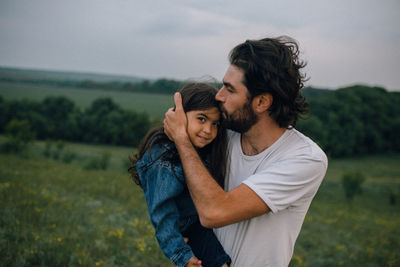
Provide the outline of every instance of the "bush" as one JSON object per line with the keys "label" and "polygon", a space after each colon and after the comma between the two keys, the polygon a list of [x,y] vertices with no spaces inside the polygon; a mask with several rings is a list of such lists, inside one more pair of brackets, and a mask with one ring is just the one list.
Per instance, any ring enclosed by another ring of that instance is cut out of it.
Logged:
{"label": "bush", "polygon": [[53,144],[54,143],[50,140],[46,140],[45,145],[45,147],[43,151],[43,155],[47,158],[50,157]]}
{"label": "bush", "polygon": [[108,167],[111,155],[110,152],[106,151],[105,150],[102,154],[101,158],[100,159],[100,165],[101,169],[106,170]]}
{"label": "bush", "polygon": [[30,142],[31,143],[35,138],[35,134],[31,130],[31,126],[27,120],[23,120],[13,119],[7,125],[5,129],[5,133],[8,139],[1,149],[5,152],[20,152],[24,150]]}
{"label": "bush", "polygon": [[69,151],[68,151],[64,153],[62,157],[62,161],[65,163],[70,163],[77,157],[76,153]]}
{"label": "bush", "polygon": [[52,155],[53,159],[59,159],[60,156],[65,146],[65,142],[61,140],[58,140],[55,144],[56,150],[53,151]]}
{"label": "bush", "polygon": [[100,164],[100,163],[99,159],[95,158],[91,158],[87,160],[84,165],[83,168],[87,170],[92,170],[101,169]]}
{"label": "bush", "polygon": [[111,154],[107,151],[105,151],[101,154],[103,155],[99,158],[92,158],[86,161],[85,166],[84,164],[84,169],[91,170],[91,169],[106,170],[108,167],[110,159]]}
{"label": "bush", "polygon": [[364,174],[360,171],[356,170],[351,170],[345,172],[342,177],[342,185],[344,189],[346,198],[350,200],[352,200],[356,194],[361,194],[362,190],[361,186],[363,182],[364,182],[366,178]]}
{"label": "bush", "polygon": [[[55,142],[49,139],[45,141],[45,146],[43,151],[43,155],[47,158],[51,157],[56,160],[61,160],[65,163],[70,163],[77,157],[76,153],[71,151],[67,151],[63,153],[63,151],[65,147],[65,141],[61,140],[59,140]],[[54,149],[52,148],[55,147]]]}

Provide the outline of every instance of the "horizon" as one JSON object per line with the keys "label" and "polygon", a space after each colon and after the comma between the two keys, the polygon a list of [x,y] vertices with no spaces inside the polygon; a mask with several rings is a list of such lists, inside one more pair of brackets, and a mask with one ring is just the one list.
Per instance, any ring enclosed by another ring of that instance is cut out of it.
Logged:
{"label": "horizon", "polygon": [[[32,68],[26,67],[22,67],[8,66],[0,65],[0,69],[6,69],[24,71],[47,72],[59,73],[72,74],[83,74],[90,75],[107,76],[111,76],[123,78],[153,81],[155,80],[164,79],[179,81],[184,81],[189,79],[182,80],[184,79],[178,79],[166,77],[150,78],[144,77],[140,77],[136,75],[122,74],[107,73],[87,71],[68,70],[48,69]],[[323,90],[336,90],[349,87],[358,86],[375,87],[382,88],[389,92],[399,92],[400,89],[388,89],[383,86],[365,83],[359,82],[361,83],[355,83],[333,88],[329,87],[313,86],[315,85],[305,83],[304,87],[301,89],[309,88]],[[200,78],[190,78],[196,80],[200,80],[203,78],[199,77]],[[221,82],[220,79],[216,81]],[[117,81],[119,80],[114,80]]]}

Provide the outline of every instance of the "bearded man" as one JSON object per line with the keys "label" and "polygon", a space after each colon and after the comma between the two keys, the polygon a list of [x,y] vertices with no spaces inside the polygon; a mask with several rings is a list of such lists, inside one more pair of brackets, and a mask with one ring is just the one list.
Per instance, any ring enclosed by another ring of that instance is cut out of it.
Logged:
{"label": "bearded man", "polygon": [[165,132],[175,143],[181,158],[188,187],[203,226],[213,228],[219,240],[232,259],[232,266],[288,266],[293,253],[295,242],[298,236],[307,211],[325,175],[328,162],[325,153],[310,139],[294,128],[300,115],[306,112],[307,104],[301,93],[305,77],[300,71],[306,65],[298,59],[299,53],[297,42],[288,37],[280,37],[247,41],[236,46],[230,53],[230,65],[223,79],[223,85],[216,96],[217,100],[221,102],[225,126],[229,128],[228,166],[224,190],[219,186],[211,176],[197,154],[188,137],[186,130],[187,121],[183,110],[179,93],[174,96],[176,108],[168,110],[164,122]]}

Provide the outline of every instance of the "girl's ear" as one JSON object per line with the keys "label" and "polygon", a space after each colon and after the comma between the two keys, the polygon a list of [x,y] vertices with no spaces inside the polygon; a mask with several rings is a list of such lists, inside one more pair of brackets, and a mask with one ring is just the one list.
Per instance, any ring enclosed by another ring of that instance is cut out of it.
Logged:
{"label": "girl's ear", "polygon": [[270,93],[267,93],[259,95],[253,99],[253,107],[255,112],[262,113],[268,110],[272,104],[273,102],[273,97]]}

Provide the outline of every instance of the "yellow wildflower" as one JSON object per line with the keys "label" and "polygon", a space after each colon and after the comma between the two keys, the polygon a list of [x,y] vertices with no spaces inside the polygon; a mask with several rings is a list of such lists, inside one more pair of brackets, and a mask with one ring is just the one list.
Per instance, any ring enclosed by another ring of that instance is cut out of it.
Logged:
{"label": "yellow wildflower", "polygon": [[135,228],[138,226],[139,222],[140,221],[136,218],[130,222],[130,225]]}
{"label": "yellow wildflower", "polygon": [[344,250],[346,248],[345,245],[340,244],[336,246],[336,249],[340,251]]}
{"label": "yellow wildflower", "polygon": [[122,239],[124,233],[124,229],[118,229],[115,231],[109,231],[108,235],[110,236],[117,237],[120,239]]}
{"label": "yellow wildflower", "polygon": [[137,238],[136,241],[136,245],[138,249],[142,252],[144,252],[146,248],[146,244],[144,239],[142,238]]}

